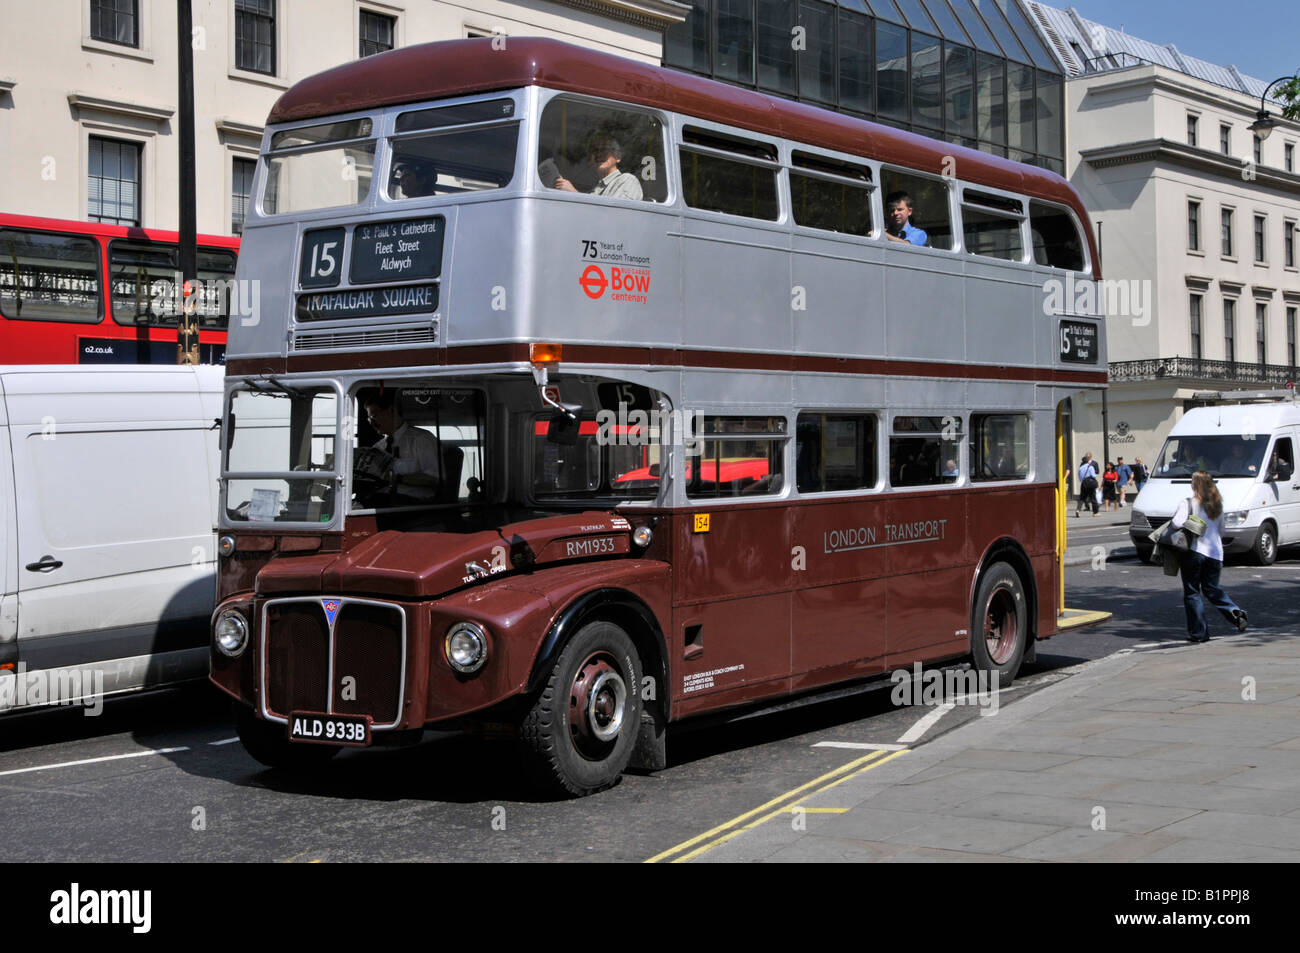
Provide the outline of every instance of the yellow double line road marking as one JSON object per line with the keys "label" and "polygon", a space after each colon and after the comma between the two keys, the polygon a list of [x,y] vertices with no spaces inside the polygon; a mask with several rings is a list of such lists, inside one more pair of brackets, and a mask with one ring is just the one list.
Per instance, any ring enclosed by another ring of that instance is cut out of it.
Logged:
{"label": "yellow double line road marking", "polygon": [[[667,860],[674,863],[689,861],[741,834],[757,827],[776,816],[789,813],[803,801],[827,790],[859,774],[876,767],[907,753],[908,749],[891,752],[876,751],[846,764],[785,793],[751,810],[648,859],[644,863],[655,863]],[[806,813],[846,813],[848,808],[803,808]]]}

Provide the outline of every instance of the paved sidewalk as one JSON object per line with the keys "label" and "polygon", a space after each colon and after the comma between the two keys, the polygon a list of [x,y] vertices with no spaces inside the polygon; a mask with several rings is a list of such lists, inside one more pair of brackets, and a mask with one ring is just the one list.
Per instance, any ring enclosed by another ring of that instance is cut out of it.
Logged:
{"label": "paved sidewalk", "polygon": [[[916,749],[891,757],[887,754],[836,784],[813,786],[811,797],[781,805],[781,813],[697,856],[699,861],[1300,861],[1300,637],[1244,634],[1193,644],[1129,652],[1080,666],[1074,674]],[[827,772],[866,753],[825,749]],[[1253,679],[1255,700],[1242,699]]]}

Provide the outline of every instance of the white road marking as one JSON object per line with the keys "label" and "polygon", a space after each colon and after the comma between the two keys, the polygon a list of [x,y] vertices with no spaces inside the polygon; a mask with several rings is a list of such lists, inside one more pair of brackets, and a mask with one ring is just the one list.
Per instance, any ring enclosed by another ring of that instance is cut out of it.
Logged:
{"label": "white road marking", "polygon": [[904,750],[907,746],[903,744],[845,742],[833,741],[816,742],[812,747],[821,747],[858,750],[876,750],[891,751]]}
{"label": "white road marking", "polygon": [[1154,642],[1149,643],[1142,643],[1136,644],[1131,647],[1133,649],[1143,649],[1157,647],[1165,643]]}
{"label": "white road marking", "polygon": [[191,750],[188,746],[169,748],[157,749],[103,757],[9,770],[0,772],[0,776],[7,776],[40,771],[132,758],[173,753]]}
{"label": "white road marking", "polygon": [[214,746],[224,745],[234,743],[239,741],[238,737],[234,737],[211,742],[207,744]]}
{"label": "white road marking", "polygon": [[950,702],[940,706],[923,717],[902,736],[898,740],[900,744],[909,744],[918,740],[923,736],[925,732],[956,706]]}

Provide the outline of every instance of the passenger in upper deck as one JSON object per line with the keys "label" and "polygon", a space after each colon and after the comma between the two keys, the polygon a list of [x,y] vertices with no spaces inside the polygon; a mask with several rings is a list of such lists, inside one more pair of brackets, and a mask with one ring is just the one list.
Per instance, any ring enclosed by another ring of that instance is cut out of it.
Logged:
{"label": "passenger in upper deck", "polygon": [[[634,174],[620,171],[618,167],[623,155],[621,144],[612,136],[600,135],[593,138],[589,152],[589,159],[596,171],[598,179],[589,194],[638,201],[643,200],[643,191],[640,183]],[[559,175],[555,180],[553,188],[573,192],[579,191],[571,181]]]}
{"label": "passenger in upper deck", "polygon": [[400,188],[402,198],[420,197],[435,194],[438,173],[431,161],[422,158],[406,155],[398,155],[394,157],[392,181],[390,187],[390,198],[398,198],[397,192]]}
{"label": "passenger in upper deck", "polygon": [[928,243],[928,234],[923,230],[909,223],[912,212],[912,199],[906,191],[894,191],[887,196],[885,204],[886,217],[888,222],[884,236],[892,241],[923,246]]}

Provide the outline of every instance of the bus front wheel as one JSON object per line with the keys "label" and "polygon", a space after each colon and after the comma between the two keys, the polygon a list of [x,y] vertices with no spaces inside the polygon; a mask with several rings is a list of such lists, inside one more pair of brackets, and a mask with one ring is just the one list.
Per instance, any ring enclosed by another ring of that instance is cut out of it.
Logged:
{"label": "bus front wheel", "polygon": [[595,621],[583,627],[563,650],[551,670],[549,678],[522,721],[519,734],[535,781],[545,792],[567,796],[585,796],[613,786],[630,761],[641,720],[641,663],[631,639],[618,625],[605,621]]}
{"label": "bus front wheel", "polygon": [[996,563],[988,568],[981,578],[973,608],[971,636],[973,661],[977,670],[996,675],[998,687],[1010,686],[1019,671],[1029,636],[1028,606],[1021,579],[1014,569],[1005,563]]}

